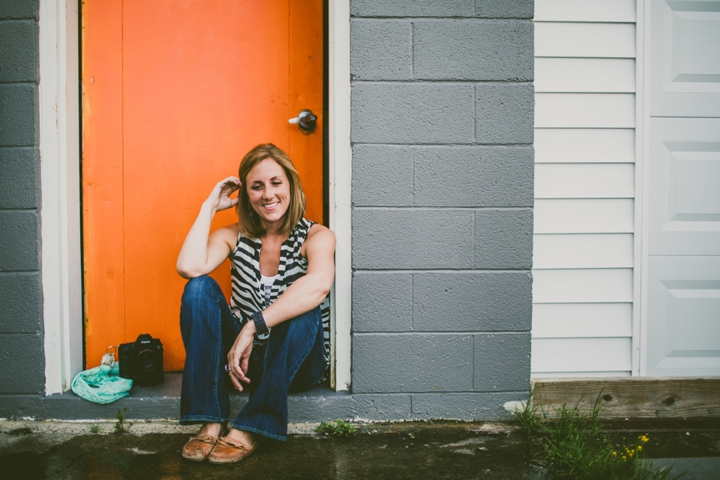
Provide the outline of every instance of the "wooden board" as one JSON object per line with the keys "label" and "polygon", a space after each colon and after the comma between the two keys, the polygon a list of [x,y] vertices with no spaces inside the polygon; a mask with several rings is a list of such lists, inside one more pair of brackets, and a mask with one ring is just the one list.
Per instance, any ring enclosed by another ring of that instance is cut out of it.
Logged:
{"label": "wooden board", "polygon": [[559,381],[541,380],[533,382],[534,396],[533,403],[541,406],[552,415],[553,409],[565,404],[572,406],[578,404],[583,411],[590,411],[597,397],[602,396],[599,405],[603,410],[602,415],[607,418],[668,418],[691,417],[720,417],[720,378],[697,378],[685,379],[630,378],[626,379],[568,380]]}

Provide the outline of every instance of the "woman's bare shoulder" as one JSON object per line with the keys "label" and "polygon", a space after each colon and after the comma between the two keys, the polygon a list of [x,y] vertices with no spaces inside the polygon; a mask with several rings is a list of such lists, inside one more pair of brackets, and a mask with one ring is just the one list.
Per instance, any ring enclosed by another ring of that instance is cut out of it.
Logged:
{"label": "woman's bare shoulder", "polygon": [[323,249],[328,249],[334,252],[335,244],[335,235],[331,230],[323,225],[315,223],[311,227],[308,232],[307,238],[303,247],[310,246],[311,248],[315,248],[319,247]]}
{"label": "woman's bare shoulder", "polygon": [[307,240],[317,235],[325,237],[330,237],[334,238],[334,233],[330,229],[323,225],[318,223],[314,223],[309,230]]}
{"label": "woman's bare shoulder", "polygon": [[218,229],[213,232],[212,236],[221,239],[230,245],[235,245],[238,236],[240,231],[239,229],[239,225],[236,221],[235,223],[227,225]]}

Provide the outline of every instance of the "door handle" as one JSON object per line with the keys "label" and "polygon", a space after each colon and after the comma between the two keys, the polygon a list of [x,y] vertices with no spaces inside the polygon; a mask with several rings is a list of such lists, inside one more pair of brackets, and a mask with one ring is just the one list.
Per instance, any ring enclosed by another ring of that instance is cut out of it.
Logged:
{"label": "door handle", "polygon": [[310,110],[302,110],[297,117],[289,119],[289,124],[298,124],[299,127],[302,133],[306,135],[311,134],[315,131],[316,126],[317,116]]}

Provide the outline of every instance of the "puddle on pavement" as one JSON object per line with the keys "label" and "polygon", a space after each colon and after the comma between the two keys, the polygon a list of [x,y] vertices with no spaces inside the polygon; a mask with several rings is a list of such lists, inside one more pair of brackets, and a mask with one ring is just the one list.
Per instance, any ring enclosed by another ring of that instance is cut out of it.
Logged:
{"label": "puddle on pavement", "polygon": [[[546,479],[541,467],[533,463],[528,442],[522,431],[503,425],[419,422],[415,423],[361,425],[357,437],[344,439],[316,436],[292,436],[287,443],[267,442],[255,454],[239,464],[223,466],[189,462],[182,459],[178,453],[189,436],[176,434],[118,435],[85,435],[73,438],[45,453],[0,453],[0,475],[4,478],[20,478],[24,480],[35,478],[98,478],[191,479],[195,478],[334,479],[370,478],[374,480],[393,479]],[[720,422],[713,427],[693,428],[686,424],[655,431],[644,425],[623,425],[610,433],[619,440],[636,438],[639,432],[652,434],[646,450],[648,457],[667,457],[653,460],[658,465],[675,464],[674,472],[689,471],[682,479],[714,478],[720,467]]]}
{"label": "puddle on pavement", "polygon": [[683,473],[682,480],[704,480],[720,478],[720,421],[716,419],[696,420],[671,419],[660,422],[650,421],[616,421],[607,425],[607,430],[611,439],[618,445],[625,445],[642,433],[650,438],[645,450],[645,461],[657,467],[672,468],[671,479]]}

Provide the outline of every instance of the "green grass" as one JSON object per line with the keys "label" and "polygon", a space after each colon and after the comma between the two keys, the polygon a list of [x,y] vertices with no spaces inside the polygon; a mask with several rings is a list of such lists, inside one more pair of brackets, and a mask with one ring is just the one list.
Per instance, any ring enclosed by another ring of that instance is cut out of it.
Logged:
{"label": "green grass", "polygon": [[90,432],[93,434],[98,434],[100,430],[100,428],[98,424],[92,424],[90,427]]}
{"label": "green grass", "polygon": [[602,480],[663,480],[680,478],[684,473],[670,478],[671,469],[657,468],[651,463],[642,461],[644,445],[649,441],[648,435],[641,435],[631,443],[624,445],[613,445],[605,434],[601,418],[601,410],[598,406],[600,395],[596,401],[592,411],[588,414],[581,412],[578,405],[571,407],[563,406],[553,410],[552,420],[546,411],[537,406],[532,406],[532,391],[529,400],[523,407],[514,412],[515,420],[531,439],[539,442],[541,449],[538,460],[542,463],[552,478],[559,479]]}
{"label": "green grass", "polygon": [[341,419],[337,419],[336,421],[332,421],[328,418],[328,422],[321,422],[315,429],[316,433],[328,436],[345,437],[353,436],[357,433],[355,427],[351,424]]}
{"label": "green grass", "polygon": [[132,427],[133,423],[131,422],[125,423],[126,419],[127,407],[125,406],[122,410],[118,409],[116,416],[117,420],[114,427],[116,433],[120,434],[125,433]]}

